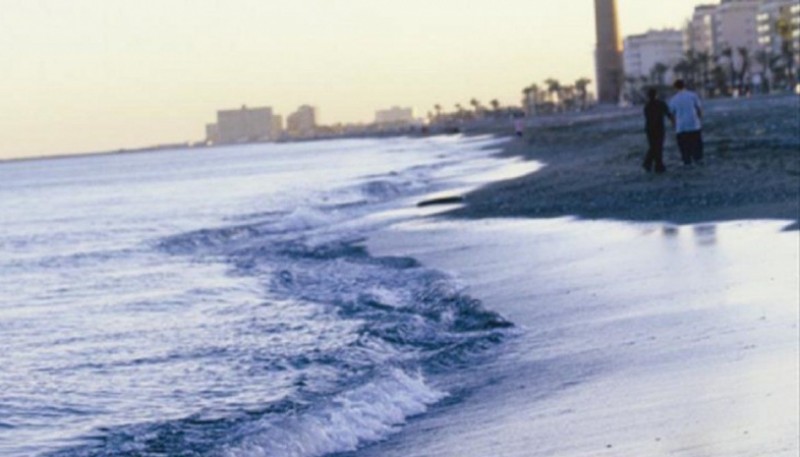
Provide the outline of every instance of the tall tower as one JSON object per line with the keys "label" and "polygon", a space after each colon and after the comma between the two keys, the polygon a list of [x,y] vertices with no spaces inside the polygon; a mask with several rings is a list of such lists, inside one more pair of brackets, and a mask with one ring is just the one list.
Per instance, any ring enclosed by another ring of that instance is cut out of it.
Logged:
{"label": "tall tower", "polygon": [[596,79],[598,91],[598,102],[618,104],[623,77],[623,70],[617,13],[616,0],[595,0],[596,30],[596,48],[595,53]]}

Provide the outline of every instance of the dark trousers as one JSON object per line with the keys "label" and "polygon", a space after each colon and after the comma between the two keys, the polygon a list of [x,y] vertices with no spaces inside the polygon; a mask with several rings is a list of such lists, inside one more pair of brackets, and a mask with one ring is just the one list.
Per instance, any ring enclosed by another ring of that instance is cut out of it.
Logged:
{"label": "dark trousers", "polygon": [[662,131],[655,130],[651,131],[647,131],[647,135],[649,146],[649,148],[644,160],[643,166],[648,172],[654,170],[658,173],[665,172],[665,167],[663,161],[663,148],[665,135],[663,129]]}
{"label": "dark trousers", "polygon": [[701,131],[697,131],[677,133],[677,141],[683,163],[688,165],[693,162],[698,163],[702,163],[703,157],[703,144]]}

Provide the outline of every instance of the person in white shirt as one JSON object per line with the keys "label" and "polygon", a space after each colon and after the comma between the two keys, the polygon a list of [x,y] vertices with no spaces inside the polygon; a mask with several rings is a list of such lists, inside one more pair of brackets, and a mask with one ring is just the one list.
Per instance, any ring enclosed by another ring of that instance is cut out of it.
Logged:
{"label": "person in white shirt", "polygon": [[669,109],[676,131],[678,145],[683,163],[687,165],[703,163],[702,116],[702,107],[700,99],[695,92],[686,89],[684,80],[675,80],[674,87],[678,92],[669,100]]}

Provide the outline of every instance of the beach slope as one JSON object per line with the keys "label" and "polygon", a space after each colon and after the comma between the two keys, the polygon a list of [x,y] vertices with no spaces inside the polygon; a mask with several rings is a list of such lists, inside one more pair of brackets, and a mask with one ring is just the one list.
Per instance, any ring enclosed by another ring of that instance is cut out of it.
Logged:
{"label": "beach slope", "polygon": [[472,296],[516,325],[498,352],[485,363],[460,368],[462,392],[445,385],[452,398],[413,421],[387,441],[357,452],[358,457],[571,456],[796,456],[799,450],[800,404],[800,239],[796,230],[800,207],[800,137],[797,96],[783,96],[709,102],[705,115],[706,166],[682,169],[673,139],[668,140],[665,152],[668,173],[661,175],[645,174],[640,165],[647,146],[639,109],[535,120],[524,139],[511,141],[502,154],[536,160],[544,166],[535,173],[486,186],[465,195],[464,204],[438,217],[397,225],[371,238],[367,244],[371,254],[412,256],[427,266],[451,273]]}
{"label": "beach slope", "polygon": [[705,167],[682,168],[673,135],[669,135],[665,147],[665,161],[669,171],[662,175],[646,174],[641,166],[647,146],[641,109],[611,112],[606,116],[595,113],[566,116],[551,120],[534,120],[524,139],[511,142],[503,154],[517,155],[544,163],[545,167],[534,174],[484,187],[467,196],[467,205],[451,214],[462,217],[543,217],[576,216],[591,219],[654,220],[684,223],[747,219],[780,219],[797,221],[800,216],[800,98],[791,95],[747,99],[710,101],[706,105],[704,120]]}
{"label": "beach slope", "polygon": [[542,456],[757,456],[788,457],[798,455],[799,332],[798,322],[800,246],[796,231],[784,231],[785,221],[741,222],[677,226],[659,224],[561,220],[436,220],[398,226],[370,240],[370,251],[377,255],[396,254],[412,255],[426,265],[449,272],[466,285],[468,293],[515,324],[514,332],[489,362],[460,369],[461,385],[471,386],[466,394],[450,389],[456,399],[409,423],[397,437],[356,454],[360,456],[446,457],[483,456],[531,457]]}

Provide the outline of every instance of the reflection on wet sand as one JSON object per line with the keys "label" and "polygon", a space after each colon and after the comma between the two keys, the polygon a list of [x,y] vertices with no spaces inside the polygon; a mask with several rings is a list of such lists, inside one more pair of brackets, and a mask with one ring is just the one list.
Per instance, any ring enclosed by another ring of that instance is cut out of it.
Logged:
{"label": "reflection on wet sand", "polygon": [[693,226],[693,230],[696,241],[698,245],[707,246],[716,244],[717,238],[717,226],[714,224],[705,224],[703,225],[699,225]]}
{"label": "reflection on wet sand", "polygon": [[678,235],[679,231],[679,227],[670,225],[666,225],[662,227],[662,234],[667,237],[674,237]]}
{"label": "reflection on wet sand", "polygon": [[[690,226],[693,233],[694,240],[698,246],[708,246],[715,245],[717,241],[717,228],[716,224],[703,224]],[[681,227],[673,225],[665,225],[661,227],[661,234],[667,238],[675,238],[679,236],[681,231]],[[688,229],[688,227],[683,227],[684,229]]]}

